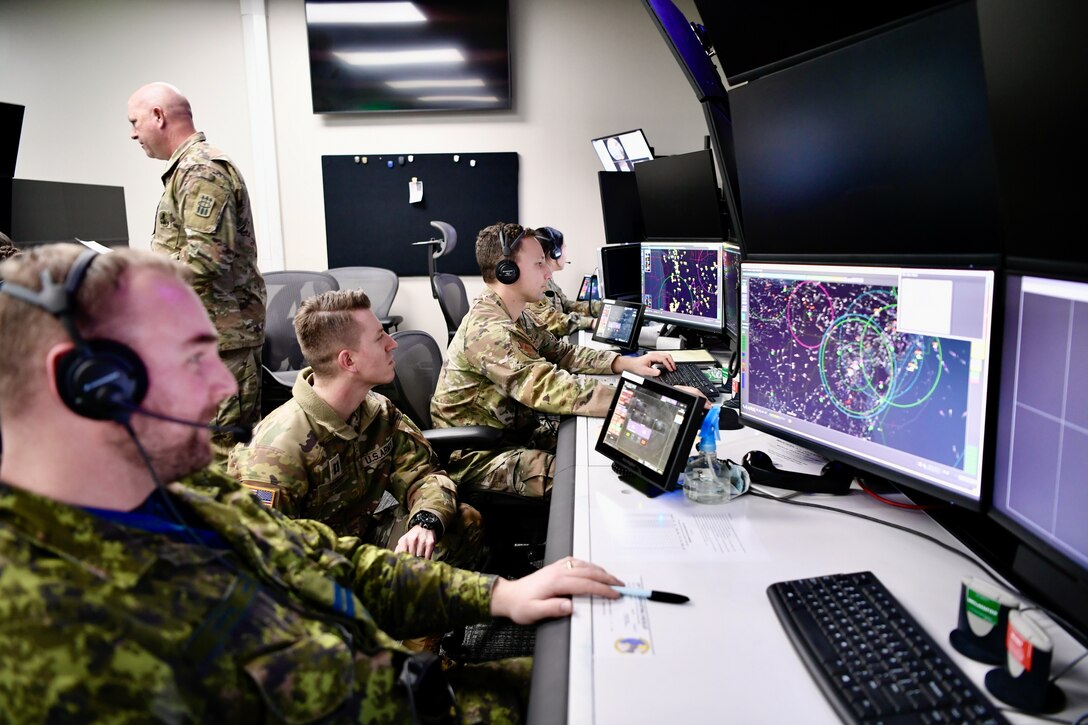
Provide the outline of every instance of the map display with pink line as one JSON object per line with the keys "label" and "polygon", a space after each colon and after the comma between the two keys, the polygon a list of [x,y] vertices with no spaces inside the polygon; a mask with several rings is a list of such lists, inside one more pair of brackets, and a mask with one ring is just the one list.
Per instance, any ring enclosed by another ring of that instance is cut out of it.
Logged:
{"label": "map display with pink line", "polygon": [[749,403],[962,470],[965,464],[971,343],[965,340],[900,332],[898,328],[898,289],[894,286],[762,277],[750,280],[748,287],[748,349]]}

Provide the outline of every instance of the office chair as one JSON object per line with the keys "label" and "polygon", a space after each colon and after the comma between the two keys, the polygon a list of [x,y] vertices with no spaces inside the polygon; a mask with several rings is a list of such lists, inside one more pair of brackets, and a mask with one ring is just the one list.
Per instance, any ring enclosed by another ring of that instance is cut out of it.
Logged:
{"label": "office chair", "polygon": [[402,315],[391,315],[390,310],[399,288],[399,277],[394,271],[385,268],[365,266],[350,266],[329,269],[325,271],[336,279],[340,289],[360,289],[367,294],[371,302],[372,310],[381,323],[385,331],[396,330],[403,321]]}
{"label": "office chair", "polygon": [[339,289],[337,280],[325,272],[288,270],[263,273],[267,294],[264,345],[262,351],[262,380],[261,407],[262,417],[279,405],[290,399],[293,385],[298,373],[306,364],[293,327],[293,319],[302,301],[308,297],[327,291]]}
{"label": "office chair", "polygon": [[462,320],[469,310],[469,301],[463,281],[456,275],[445,273],[436,273],[433,278],[434,289],[448,329],[448,339],[447,344],[452,340]]}

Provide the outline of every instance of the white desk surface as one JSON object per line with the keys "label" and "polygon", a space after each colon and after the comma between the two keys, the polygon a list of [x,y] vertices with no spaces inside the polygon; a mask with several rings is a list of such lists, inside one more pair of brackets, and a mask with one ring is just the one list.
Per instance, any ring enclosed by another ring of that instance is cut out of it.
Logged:
{"label": "white desk surface", "polygon": [[[650,500],[618,480],[607,459],[594,451],[602,420],[578,418],[574,503],[573,554],[602,565],[621,578],[652,588],[689,595],[689,604],[677,605],[622,598],[619,609],[588,598],[576,598],[572,620],[567,723],[599,723],[782,722],[835,723],[838,719],[795,651],[772,608],[765,589],[775,581],[870,569],[980,688],[990,667],[961,656],[948,643],[948,634],[956,627],[961,577],[974,575],[993,580],[989,572],[915,535],[838,513],[804,508],[747,495],[726,504],[706,505],[691,503],[678,491]],[[921,531],[964,551],[964,547],[924,513],[885,505],[857,490],[849,496],[804,496],[804,500],[867,514]],[[1088,709],[1088,665],[1086,661],[1059,682],[1071,706],[1056,716],[1069,723]],[[1083,648],[1055,625],[1047,629],[1055,643],[1054,674],[1083,652]],[[650,651],[641,654],[621,652],[632,634],[649,640]],[[1044,722],[1035,718],[1006,713],[1012,722]],[[678,546],[683,537],[691,539],[686,548]]]}

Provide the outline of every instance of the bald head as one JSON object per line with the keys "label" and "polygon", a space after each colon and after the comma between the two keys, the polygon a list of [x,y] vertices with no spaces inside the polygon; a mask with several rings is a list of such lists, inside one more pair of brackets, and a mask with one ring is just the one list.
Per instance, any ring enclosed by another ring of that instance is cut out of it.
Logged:
{"label": "bald head", "polygon": [[169,159],[177,147],[195,132],[190,103],[175,86],[162,82],[153,82],[143,86],[133,93],[128,102],[128,119],[132,127],[130,137],[139,142],[149,157],[164,160]]}

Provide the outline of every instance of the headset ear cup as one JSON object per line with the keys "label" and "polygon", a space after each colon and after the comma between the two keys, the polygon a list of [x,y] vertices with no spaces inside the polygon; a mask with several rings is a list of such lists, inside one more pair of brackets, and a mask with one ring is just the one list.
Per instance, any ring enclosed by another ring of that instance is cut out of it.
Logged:
{"label": "headset ear cup", "polygon": [[59,360],[56,372],[57,389],[64,404],[78,415],[97,420],[114,420],[122,422],[127,420],[133,408],[138,408],[147,392],[148,380],[146,368],[138,355],[127,346],[111,340],[95,339],[78,346]]}
{"label": "headset ear cup", "polygon": [[823,468],[820,475],[782,471],[776,468],[769,455],[759,449],[747,452],[743,459],[743,466],[748,472],[752,483],[763,484],[779,488],[810,493],[823,493],[840,495],[848,493],[855,473],[852,468],[838,461],[829,461]]}
{"label": "headset ear cup", "polygon": [[516,262],[510,259],[503,259],[497,263],[495,271],[496,278],[500,283],[509,285],[517,282],[520,276],[520,270]]}

